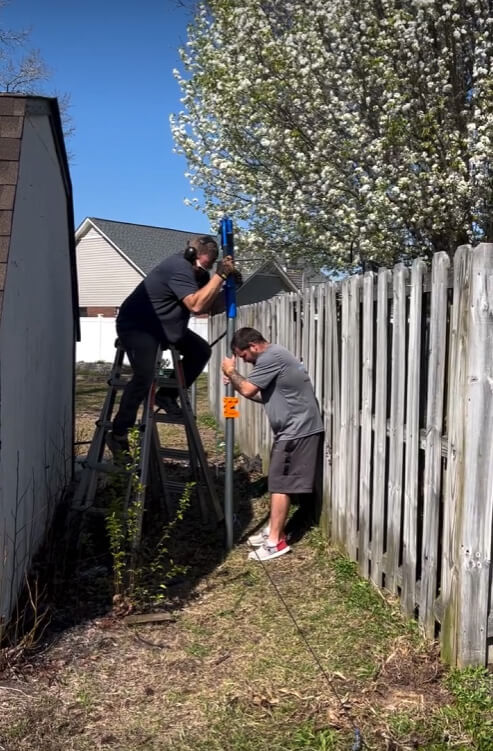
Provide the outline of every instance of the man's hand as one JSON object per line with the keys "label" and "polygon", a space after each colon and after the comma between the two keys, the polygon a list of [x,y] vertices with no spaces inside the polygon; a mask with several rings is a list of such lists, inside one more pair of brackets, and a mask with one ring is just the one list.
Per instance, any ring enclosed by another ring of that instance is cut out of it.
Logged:
{"label": "man's hand", "polygon": [[236,359],[234,355],[231,357],[225,357],[222,362],[222,370],[225,376],[229,379],[235,370],[235,365]]}
{"label": "man's hand", "polygon": [[241,273],[239,269],[235,268],[234,267],[233,273],[233,277],[236,288],[238,288],[242,286],[243,282],[243,278]]}
{"label": "man's hand", "polygon": [[259,391],[259,387],[251,383],[243,376],[236,371],[235,365],[236,359],[234,355],[231,357],[225,357],[222,362],[222,370],[225,377],[242,396],[257,401],[261,401],[261,398],[255,398]]}
{"label": "man's hand", "polygon": [[216,268],[216,273],[223,278],[227,278],[230,274],[234,272],[234,264],[232,256],[226,256],[219,261],[218,262]]}

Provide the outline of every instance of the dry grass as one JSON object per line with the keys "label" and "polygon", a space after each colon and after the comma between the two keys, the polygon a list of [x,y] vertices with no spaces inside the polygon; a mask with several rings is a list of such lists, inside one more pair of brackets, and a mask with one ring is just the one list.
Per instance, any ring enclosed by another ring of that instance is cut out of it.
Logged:
{"label": "dry grass", "polygon": [[[487,732],[482,737],[458,715],[434,646],[422,640],[415,626],[403,621],[394,602],[384,599],[356,575],[355,566],[329,549],[317,530],[310,530],[289,555],[269,564],[268,572],[295,619],[296,626],[262,566],[246,560],[245,534],[265,517],[269,504],[258,475],[248,475],[239,461],[236,474],[236,511],[238,544],[226,559],[223,552],[222,530],[205,530],[193,508],[177,532],[172,553],[176,561],[188,565],[188,576],[171,587],[162,609],[169,614],[165,622],[129,626],[109,610],[52,635],[52,641],[19,668],[5,670],[0,685],[0,748],[4,751],[89,751],[114,748],[120,751],[349,751],[354,740],[353,723],[360,728],[368,748],[384,750],[425,749],[440,751],[451,748],[490,751]],[[217,432],[207,414],[203,381],[199,393],[199,421],[220,479],[222,469]],[[94,597],[104,582],[77,580],[78,597]],[[81,394],[80,413],[93,418],[96,401],[88,391]],[[298,627],[321,663],[324,674],[300,635]],[[67,581],[66,602],[74,596]]]}
{"label": "dry grass", "polygon": [[[240,546],[207,577],[201,580],[186,603],[178,594],[169,605],[173,619],[164,623],[128,627],[110,614],[64,632],[48,651],[23,669],[21,677],[0,689],[2,704],[0,731],[5,749],[81,750],[105,747],[121,749],[250,749],[248,738],[256,738],[256,748],[323,748],[301,745],[310,734],[335,738],[333,748],[350,748],[351,722],[298,635],[262,568],[245,561],[246,547]],[[385,749],[386,716],[404,710],[423,715],[437,709],[448,697],[438,686],[440,673],[436,657],[401,620],[398,614],[368,590],[365,602],[347,607],[344,596],[354,586],[321,556],[322,543],[314,532],[293,554],[277,561],[271,573],[352,718],[360,725],[367,740]]]}

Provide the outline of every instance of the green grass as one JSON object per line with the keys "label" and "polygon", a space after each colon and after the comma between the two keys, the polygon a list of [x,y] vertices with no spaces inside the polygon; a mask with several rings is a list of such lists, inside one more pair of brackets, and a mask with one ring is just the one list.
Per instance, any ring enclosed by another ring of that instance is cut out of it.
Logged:
{"label": "green grass", "polygon": [[[164,747],[162,751],[192,751],[193,747],[199,751],[261,751],[268,749],[272,751],[336,751],[341,748],[340,739],[335,731],[328,729],[318,729],[311,723],[304,723],[295,730],[275,724],[275,732],[260,738],[256,733],[252,731],[252,727],[242,725],[242,712],[231,710],[224,717],[221,722],[207,738],[197,737],[192,744],[187,740],[178,741]],[[344,739],[345,747],[348,751],[351,747],[352,739],[350,734],[346,734]]]}
{"label": "green grass", "polygon": [[389,719],[389,727],[392,737],[406,748],[417,748],[429,751],[448,751],[452,749],[459,751],[468,751],[472,749],[479,751],[493,751],[493,677],[483,668],[468,668],[463,670],[454,670],[444,679],[444,684],[451,692],[450,701],[429,716],[422,715],[416,718],[416,713],[396,712]]}
{"label": "green grass", "polygon": [[218,430],[219,428],[218,423],[215,417],[211,414],[206,412],[206,413],[198,415],[197,421],[199,428],[202,427],[209,428],[213,430]]}
{"label": "green grass", "polygon": [[442,727],[444,732],[451,739],[460,735],[460,730],[471,738],[473,745],[479,751],[493,751],[493,676],[485,669],[481,667],[473,667],[463,670],[453,670],[447,679],[446,683],[455,699],[455,703],[449,706],[444,707],[436,719],[438,727]]}

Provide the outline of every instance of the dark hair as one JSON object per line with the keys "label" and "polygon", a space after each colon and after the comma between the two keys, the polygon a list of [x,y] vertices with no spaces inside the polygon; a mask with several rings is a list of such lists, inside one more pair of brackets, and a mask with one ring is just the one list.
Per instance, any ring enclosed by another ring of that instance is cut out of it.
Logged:
{"label": "dark hair", "polygon": [[237,330],[234,334],[231,341],[231,348],[233,352],[235,349],[242,350],[247,349],[251,343],[262,343],[267,341],[259,331],[250,327],[244,327]]}

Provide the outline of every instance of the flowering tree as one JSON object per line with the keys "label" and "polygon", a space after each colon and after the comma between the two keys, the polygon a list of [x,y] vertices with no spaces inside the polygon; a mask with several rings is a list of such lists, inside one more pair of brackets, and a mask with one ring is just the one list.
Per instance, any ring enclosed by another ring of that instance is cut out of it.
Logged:
{"label": "flowering tree", "polygon": [[384,263],[443,250],[453,252],[458,244],[492,238],[492,178],[489,155],[493,142],[492,0],[317,0],[210,0],[199,4],[182,56],[184,73],[175,72],[183,92],[183,110],[170,119],[177,149],[187,157],[191,185],[201,189],[204,201],[191,201],[214,218],[226,211],[245,223],[244,241],[252,247],[261,244],[277,253],[298,254],[330,267],[349,268],[370,262]]}

